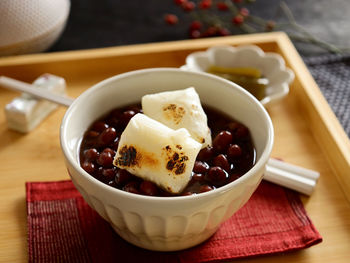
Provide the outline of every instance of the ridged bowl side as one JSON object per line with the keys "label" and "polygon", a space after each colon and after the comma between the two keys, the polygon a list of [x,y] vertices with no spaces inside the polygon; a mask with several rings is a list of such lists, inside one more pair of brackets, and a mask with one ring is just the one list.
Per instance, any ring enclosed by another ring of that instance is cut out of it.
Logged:
{"label": "ridged bowl side", "polygon": [[148,211],[147,204],[141,208],[129,200],[127,204],[117,195],[112,193],[107,196],[102,192],[90,191],[95,186],[88,181],[81,180],[81,179],[74,168],[70,166],[69,171],[74,184],[88,204],[102,217],[111,224],[114,230],[125,240],[137,246],[151,250],[164,251],[172,251],[184,249],[194,246],[208,239],[220,226],[225,221],[229,218],[248,201],[262,179],[263,169],[247,182],[224,193],[213,202],[209,199],[204,202],[199,202],[199,207],[193,207],[190,212],[186,209],[185,211],[181,209],[181,203],[170,204],[168,208],[173,213],[159,209],[158,213]]}

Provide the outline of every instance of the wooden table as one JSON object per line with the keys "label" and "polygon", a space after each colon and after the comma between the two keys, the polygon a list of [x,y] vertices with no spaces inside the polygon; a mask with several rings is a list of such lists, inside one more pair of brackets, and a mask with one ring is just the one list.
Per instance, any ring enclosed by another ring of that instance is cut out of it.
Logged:
{"label": "wooden table", "polygon": [[[136,69],[154,67],[178,67],[184,64],[185,58],[191,52],[205,49],[211,46],[224,44],[231,45],[254,44],[260,46],[263,50],[280,53],[286,61],[287,66],[293,70],[296,76],[295,80],[291,85],[291,92],[283,101],[267,108],[275,127],[275,144],[272,156],[280,157],[291,163],[319,171],[321,175],[316,189],[310,197],[302,196],[302,200],[310,217],[324,239],[322,243],[307,249],[286,254],[252,258],[244,261],[263,262],[350,262],[350,141],[346,135],[288,37],[283,32],[251,35],[137,45],[91,50],[10,57],[0,59],[0,74],[30,82],[46,72],[64,77],[68,85],[68,94],[74,98],[93,84],[113,75]],[[0,190],[0,262],[27,262],[25,181],[55,181],[69,178],[64,164],[59,142],[59,128],[66,108],[60,107],[33,131],[27,134],[21,134],[7,129],[4,111],[0,111],[0,173],[1,177]],[[17,93],[0,88],[0,107],[2,108],[15,97]]]}

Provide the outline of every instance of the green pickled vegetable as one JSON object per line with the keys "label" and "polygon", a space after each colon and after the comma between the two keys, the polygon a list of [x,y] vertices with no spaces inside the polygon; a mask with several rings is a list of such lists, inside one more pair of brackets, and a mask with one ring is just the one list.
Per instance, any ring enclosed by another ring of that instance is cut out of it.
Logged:
{"label": "green pickled vegetable", "polygon": [[253,68],[233,68],[225,67],[211,66],[207,72],[224,78],[233,82],[244,88],[252,94],[259,100],[261,100],[265,97],[266,93],[266,88],[268,84],[268,79],[262,77],[261,71],[257,69]]}
{"label": "green pickled vegetable", "polygon": [[243,76],[255,78],[260,78],[261,76],[262,75],[260,70],[255,68],[247,67],[225,67],[215,66],[211,66],[208,71],[225,74],[230,74]]}

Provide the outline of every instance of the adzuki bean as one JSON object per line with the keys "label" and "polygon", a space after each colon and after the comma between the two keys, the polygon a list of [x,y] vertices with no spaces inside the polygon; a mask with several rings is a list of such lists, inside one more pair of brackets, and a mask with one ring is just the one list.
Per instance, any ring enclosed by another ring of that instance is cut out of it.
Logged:
{"label": "adzuki bean", "polygon": [[225,155],[221,154],[220,154],[214,158],[213,161],[213,165],[216,166],[220,167],[226,171],[226,172],[230,172],[230,165]]}
{"label": "adzuki bean", "polygon": [[[249,170],[255,164],[255,151],[249,131],[247,127],[222,113],[207,107],[203,107],[208,117],[208,125],[211,130],[213,141],[213,146],[201,149],[194,164],[191,180],[186,187],[179,195],[181,196],[198,194],[210,191],[229,183],[237,179]],[[84,135],[80,149],[80,163],[82,168],[91,175],[102,182],[118,189],[132,193],[153,196],[175,196],[158,187],[153,183],[137,177],[125,170],[113,166],[113,160],[118,147],[120,137],[127,124],[134,115],[142,111],[140,105],[138,104],[112,110],[111,112],[94,122]]]}
{"label": "adzuki bean", "polygon": [[218,153],[224,153],[231,143],[232,143],[233,137],[230,131],[222,131],[217,135],[216,135],[213,141],[213,146],[214,150]]}

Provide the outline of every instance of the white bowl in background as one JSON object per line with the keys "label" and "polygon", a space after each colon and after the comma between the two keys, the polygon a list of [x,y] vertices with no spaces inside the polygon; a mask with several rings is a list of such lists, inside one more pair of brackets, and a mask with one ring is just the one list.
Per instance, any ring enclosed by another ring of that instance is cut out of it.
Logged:
{"label": "white bowl in background", "polygon": [[[68,171],[74,184],[89,205],[108,221],[121,237],[134,245],[151,250],[170,251],[185,249],[196,245],[207,239],[219,228],[220,224],[229,218],[248,201],[262,179],[264,170],[272,149],[273,141],[273,127],[269,115],[261,104],[249,93],[237,85],[224,79],[205,73],[192,72],[173,68],[149,69],[139,70],[118,75],[103,81],[90,88],[78,97],[68,109],[62,121],[60,132],[60,141]],[[84,133],[94,121],[112,109],[141,101],[143,95],[165,91],[187,88],[191,86],[195,87],[200,97],[202,104],[211,106],[226,113],[247,126],[250,130],[256,149],[256,163],[252,169],[235,181],[219,188],[208,192],[190,196],[170,197],[156,197],[133,194],[109,186],[97,180],[82,169],[79,163],[79,151],[80,143]]]}
{"label": "white bowl in background", "polygon": [[55,1],[41,0],[0,0],[0,56],[6,56],[33,53],[43,51],[49,48],[59,37],[63,31],[69,15],[70,7],[70,0],[59,0]]}
{"label": "white bowl in background", "polygon": [[185,65],[181,67],[181,69],[199,72],[206,72],[211,65],[226,67],[252,67],[261,70],[263,76],[269,80],[269,84],[266,90],[266,96],[259,101],[265,106],[270,103],[275,102],[286,96],[289,92],[289,84],[293,81],[294,77],[293,71],[285,67],[285,63],[283,58],[279,54],[270,52],[265,52],[257,46],[253,45],[246,45],[237,47],[227,46],[215,46],[210,48],[205,51],[194,52],[187,56]]}

